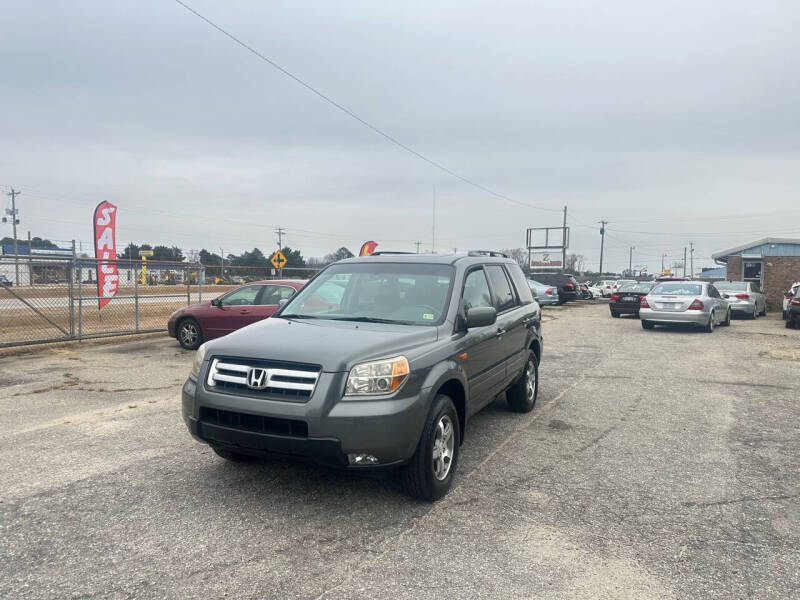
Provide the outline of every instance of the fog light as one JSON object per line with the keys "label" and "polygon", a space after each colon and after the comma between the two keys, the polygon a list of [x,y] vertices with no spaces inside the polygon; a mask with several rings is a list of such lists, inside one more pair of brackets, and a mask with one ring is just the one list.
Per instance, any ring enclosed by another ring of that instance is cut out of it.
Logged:
{"label": "fog light", "polygon": [[356,454],[352,453],[348,454],[348,458],[349,464],[354,465],[369,465],[378,464],[379,462],[378,458],[372,455],[368,454]]}

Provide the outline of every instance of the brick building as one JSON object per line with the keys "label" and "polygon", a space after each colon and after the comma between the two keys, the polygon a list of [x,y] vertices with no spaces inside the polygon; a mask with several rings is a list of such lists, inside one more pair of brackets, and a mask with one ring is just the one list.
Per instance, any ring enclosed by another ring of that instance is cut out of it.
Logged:
{"label": "brick building", "polygon": [[770,237],[711,255],[717,264],[727,266],[726,281],[751,281],[759,284],[767,296],[769,310],[781,310],[782,292],[790,288],[793,282],[800,281],[800,239],[774,238]]}

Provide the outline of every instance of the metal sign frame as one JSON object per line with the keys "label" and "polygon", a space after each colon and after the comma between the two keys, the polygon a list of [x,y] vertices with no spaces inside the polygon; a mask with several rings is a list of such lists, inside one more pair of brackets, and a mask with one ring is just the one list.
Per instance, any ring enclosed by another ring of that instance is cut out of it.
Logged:
{"label": "metal sign frame", "polygon": [[[557,227],[544,227],[528,228],[526,232],[526,244],[528,251],[528,269],[532,269],[531,265],[532,251],[560,251],[562,258],[560,267],[539,267],[541,268],[566,270],[566,251],[569,246],[570,227],[566,226],[559,226]],[[533,245],[534,239],[534,232],[543,231],[545,238],[544,245]],[[551,237],[555,240],[559,240],[559,243],[551,242]],[[559,234],[551,236],[551,232],[559,232]]]}

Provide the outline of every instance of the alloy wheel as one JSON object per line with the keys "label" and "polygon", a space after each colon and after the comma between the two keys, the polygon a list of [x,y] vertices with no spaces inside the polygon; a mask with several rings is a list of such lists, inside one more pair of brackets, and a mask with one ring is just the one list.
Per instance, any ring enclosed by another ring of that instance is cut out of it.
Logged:
{"label": "alloy wheel", "polygon": [[432,459],[434,476],[440,481],[445,480],[450,471],[453,461],[455,440],[454,435],[454,424],[449,415],[446,414],[441,416],[436,425],[436,430],[433,445]]}
{"label": "alloy wheel", "polygon": [[185,322],[181,327],[180,336],[181,334],[181,339],[186,345],[191,345],[197,342],[198,337],[198,333],[197,328],[193,323],[189,322]]}
{"label": "alloy wheel", "polygon": [[527,362],[525,375],[526,385],[526,397],[528,402],[532,402],[535,396],[537,383],[536,378],[536,371],[535,366],[533,363],[533,358]]}

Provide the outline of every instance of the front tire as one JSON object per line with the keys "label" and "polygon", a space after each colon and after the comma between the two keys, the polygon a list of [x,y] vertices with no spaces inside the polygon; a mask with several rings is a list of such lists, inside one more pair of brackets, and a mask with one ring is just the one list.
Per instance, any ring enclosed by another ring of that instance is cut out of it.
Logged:
{"label": "front tire", "polygon": [[415,453],[407,466],[403,467],[401,475],[404,490],[413,497],[430,502],[435,501],[445,496],[451,487],[455,474],[458,460],[460,443],[460,426],[457,412],[452,401],[448,396],[440,394],[436,396],[427,418]]}
{"label": "front tire", "polygon": [[620,317],[620,313],[618,312],[613,311],[612,310],[611,315],[614,318],[618,318]]}
{"label": "front tire", "polygon": [[198,322],[192,318],[185,318],[178,323],[176,337],[182,347],[188,350],[195,350],[202,344],[203,340],[202,330]]}
{"label": "front tire", "polygon": [[507,391],[507,401],[510,408],[515,412],[524,413],[530,412],[534,408],[538,394],[538,365],[534,351],[529,351],[528,355],[528,359],[522,374],[515,384]]}
{"label": "front tire", "polygon": [[649,330],[654,328],[654,324],[651,322],[645,320],[641,320],[641,324],[643,329]]}
{"label": "front tire", "polygon": [[731,322],[731,312],[729,308],[726,313],[726,320],[720,324],[722,325],[720,326],[730,326]]}

